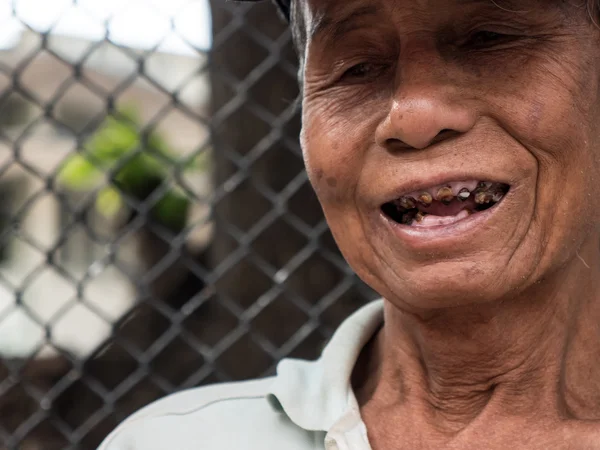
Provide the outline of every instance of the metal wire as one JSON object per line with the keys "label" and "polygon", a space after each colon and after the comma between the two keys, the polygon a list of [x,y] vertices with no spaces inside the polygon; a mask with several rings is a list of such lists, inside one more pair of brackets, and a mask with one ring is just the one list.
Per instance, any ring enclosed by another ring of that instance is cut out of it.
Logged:
{"label": "metal wire", "polygon": [[[168,35],[142,51],[117,43],[110,29],[112,17],[102,19],[103,38],[89,41],[73,55],[63,49],[76,44],[56,38],[59,19],[42,32],[23,19],[25,30],[17,47],[0,52],[0,299],[0,449],[94,449],[118,423],[140,407],[177,390],[213,383],[272,374],[278,361],[286,357],[315,358],[339,322],[373,296],[346,265],[335,246],[304,171],[298,140],[299,120],[295,64],[289,32],[271,5],[211,1],[214,28],[212,50],[208,53],[182,35],[176,37],[196,54],[170,56],[164,51]],[[139,138],[133,147],[110,165],[87,150],[109,117],[137,130]],[[143,172],[138,186],[144,193],[126,188],[124,176],[141,157],[161,175],[158,180]],[[64,170],[73,167],[74,155],[82,155],[93,169],[78,180],[85,190],[64,183]],[[168,221],[176,215],[171,208],[157,214],[166,197],[175,191],[186,210],[186,222],[176,226]],[[126,69],[119,75],[105,74],[95,61],[107,52]],[[172,158],[152,145],[156,129],[170,148],[188,147]],[[122,107],[124,99],[136,105],[143,119],[133,123]],[[118,199],[110,217],[100,212],[105,199]],[[74,6],[85,8],[90,2],[76,0],[64,3],[64,15]],[[102,182],[87,186],[89,174],[102,173]],[[8,18],[21,18],[14,0]],[[180,73],[176,81],[166,82],[159,77]],[[178,35],[175,19],[170,19],[170,35]],[[188,170],[195,160],[209,161],[199,168]],[[209,102],[198,94],[203,88],[213,99]],[[192,0],[176,2],[183,11]]]}

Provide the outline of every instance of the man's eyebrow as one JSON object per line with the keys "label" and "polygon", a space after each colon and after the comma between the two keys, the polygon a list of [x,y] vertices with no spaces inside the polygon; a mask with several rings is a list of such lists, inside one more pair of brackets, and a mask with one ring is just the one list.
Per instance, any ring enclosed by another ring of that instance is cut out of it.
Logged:
{"label": "man's eyebrow", "polygon": [[523,5],[523,0],[457,0],[458,4],[466,7],[469,6],[475,6],[484,5],[489,6],[494,9],[508,13],[520,13],[527,12],[528,8]]}
{"label": "man's eyebrow", "polygon": [[[336,13],[336,15],[341,14],[341,17],[333,17],[324,12],[319,13],[313,18],[313,22],[309,29],[309,36],[311,40],[316,38],[320,39],[324,37],[333,41],[339,39],[349,32],[359,27],[361,20],[381,14],[381,8],[377,5],[369,5],[349,10],[344,13]],[[502,11],[515,13],[522,12],[522,7],[519,8],[520,1],[516,0],[455,0],[457,4],[465,7],[484,4]]]}
{"label": "man's eyebrow", "polygon": [[322,14],[314,18],[313,23],[309,31],[309,35],[311,39],[326,37],[334,41],[340,38],[357,27],[361,19],[378,15],[380,12],[380,8],[374,5],[370,5],[350,10],[339,17],[332,18]]}
{"label": "man's eyebrow", "polygon": [[515,0],[457,0],[457,3],[461,5],[471,5],[486,4],[498,8],[502,10],[507,10],[513,12],[517,12],[515,8],[522,5],[523,1]]}

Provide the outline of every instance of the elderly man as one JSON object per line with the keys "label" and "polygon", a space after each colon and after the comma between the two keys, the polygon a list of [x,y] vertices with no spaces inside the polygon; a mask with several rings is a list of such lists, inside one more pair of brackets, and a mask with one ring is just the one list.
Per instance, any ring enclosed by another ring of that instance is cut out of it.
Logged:
{"label": "elderly man", "polygon": [[462,449],[600,449],[600,27],[600,0],[292,0],[278,0],[292,27],[301,65],[303,129],[301,139],[307,172],[338,244],[349,265],[384,298],[360,310],[341,326],[318,361],[283,360],[274,378],[201,388],[173,395],[140,411],[118,428],[100,448],[107,450],[337,449],[341,450]]}

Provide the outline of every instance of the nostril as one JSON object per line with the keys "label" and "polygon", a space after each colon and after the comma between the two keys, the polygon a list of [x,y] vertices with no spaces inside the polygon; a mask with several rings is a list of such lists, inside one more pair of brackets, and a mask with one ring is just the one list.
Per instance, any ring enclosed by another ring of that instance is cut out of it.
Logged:
{"label": "nostril", "polygon": [[449,129],[443,129],[431,140],[427,142],[423,142],[422,144],[417,146],[409,144],[401,139],[397,138],[389,138],[384,141],[384,144],[387,149],[391,151],[406,150],[418,149],[422,149],[440,142],[451,139],[461,134],[460,132],[455,130]]}
{"label": "nostril", "polygon": [[385,146],[391,149],[404,148],[408,148],[409,146],[399,139],[395,138],[390,138],[385,140]]}
{"label": "nostril", "polygon": [[437,143],[445,140],[450,139],[461,134],[461,133],[455,130],[449,129],[442,129],[436,136],[432,141],[431,144]]}

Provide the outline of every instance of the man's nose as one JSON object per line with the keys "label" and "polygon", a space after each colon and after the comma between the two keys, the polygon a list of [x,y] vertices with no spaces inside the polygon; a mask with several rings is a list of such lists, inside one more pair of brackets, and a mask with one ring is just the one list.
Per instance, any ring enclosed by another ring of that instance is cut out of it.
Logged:
{"label": "man's nose", "polygon": [[459,89],[455,86],[441,74],[420,72],[414,71],[410,74],[406,71],[399,76],[395,91],[386,116],[379,126],[376,133],[376,140],[379,145],[391,151],[403,148],[422,149],[453,135],[465,133],[473,127],[477,119],[476,112]]}

